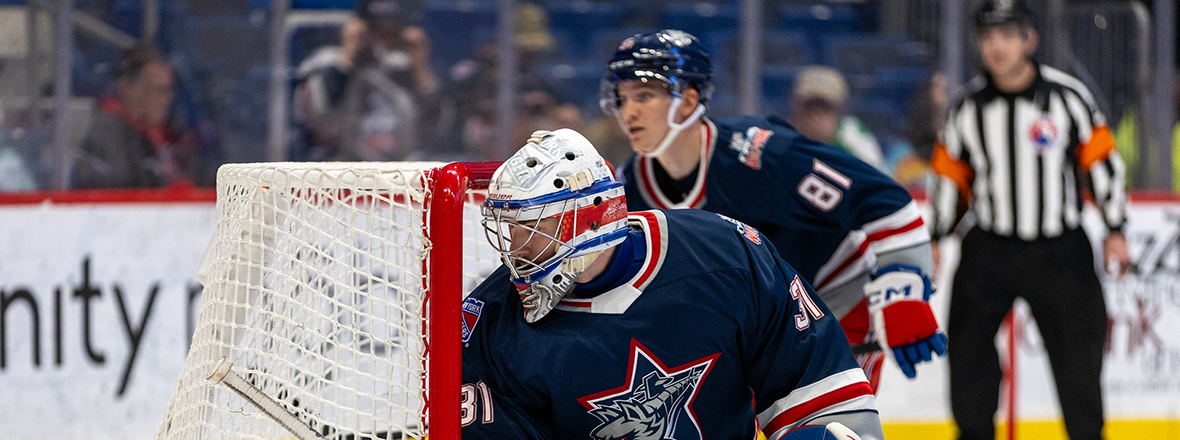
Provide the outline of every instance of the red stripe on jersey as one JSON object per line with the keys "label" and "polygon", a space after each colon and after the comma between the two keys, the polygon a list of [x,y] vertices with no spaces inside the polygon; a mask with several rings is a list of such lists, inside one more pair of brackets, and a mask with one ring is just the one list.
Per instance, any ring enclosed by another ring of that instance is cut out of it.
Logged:
{"label": "red stripe on jersey", "polygon": [[563,299],[559,301],[559,305],[573,308],[585,309],[589,309],[592,305],[592,301],[585,299]]}
{"label": "red stripe on jersey", "polygon": [[856,251],[846,259],[824,279],[814,285],[816,290],[822,289],[836,276],[841,273],[854,262],[862,257],[872,243],[889,237],[895,235],[899,235],[921,227],[925,224],[920,217],[906,225],[897,228],[881,230],[867,236],[864,242],[862,242]]}
{"label": "red stripe on jersey", "polygon": [[[654,158],[639,156],[636,161],[641,190],[645,191],[650,201],[654,204],[653,208],[660,209],[672,209],[674,204],[663,201],[666,197],[659,188],[655,178],[653,164]],[[711,124],[701,121],[705,128],[703,135],[704,151],[698,163],[699,173],[707,173],[708,163],[711,158],[711,151],[713,147],[713,129]],[[701,184],[696,196],[688,203],[687,208],[700,208],[704,203],[706,196],[707,176],[697,176]],[[694,190],[696,189],[694,182]]]}
{"label": "red stripe on jersey", "polygon": [[647,266],[642,275],[635,280],[632,285],[636,288],[642,286],[647,279],[654,271],[658,264],[661,257],[660,252],[661,235],[659,221],[655,213],[649,212],[639,212],[631,214],[642,216],[648,225],[647,232],[648,257]]}
{"label": "red stripe on jersey", "polygon": [[[705,147],[704,153],[698,164],[700,173],[707,173],[708,162],[711,158],[710,152],[713,146],[712,137],[712,128],[710,124],[705,123],[705,135],[704,139]],[[689,204],[689,208],[699,208],[703,203],[706,193],[708,179],[707,174],[701,181],[701,186],[696,198]]]}
{"label": "red stripe on jersey", "polygon": [[831,406],[866,395],[872,395],[872,390],[867,382],[858,382],[837,389],[790,408],[776,416],[768,424],[764,432],[771,433],[798,422],[804,418],[818,411]]}
{"label": "red stripe on jersey", "polygon": [[669,209],[669,206],[663,204],[660,198],[659,189],[655,182],[654,176],[651,175],[652,171],[650,161],[655,160],[648,157],[639,157],[636,162],[638,167],[639,180],[641,184],[641,188],[646,192],[650,201],[655,204],[654,208],[661,209]]}

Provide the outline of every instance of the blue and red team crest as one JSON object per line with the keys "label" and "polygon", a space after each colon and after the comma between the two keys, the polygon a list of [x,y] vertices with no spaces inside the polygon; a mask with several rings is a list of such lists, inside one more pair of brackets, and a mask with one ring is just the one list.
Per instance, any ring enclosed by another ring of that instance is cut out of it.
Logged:
{"label": "blue and red team crest", "polygon": [[640,343],[632,338],[631,344],[630,365],[626,383],[621,387],[580,398],[580,403],[601,422],[590,435],[595,439],[613,440],[647,438],[672,439],[699,439],[703,438],[697,417],[693,410],[692,405],[701,382],[707,375],[719,353],[673,368],[669,368]]}
{"label": "blue and red team crest", "polygon": [[754,244],[760,244],[761,240],[759,236],[759,232],[754,228],[749,226],[742,222],[721,214],[716,214],[721,218],[735,225],[736,230]]}
{"label": "blue and red team crest", "polygon": [[1043,116],[1032,123],[1029,133],[1030,139],[1039,153],[1052,146],[1056,140],[1058,135],[1058,129],[1048,116]]}
{"label": "blue and red team crest", "polygon": [[464,302],[462,306],[462,340],[464,343],[468,342],[477,323],[485,303],[482,301],[469,297]]}
{"label": "blue and red team crest", "polygon": [[744,134],[735,130],[730,141],[730,148],[739,153],[738,160],[750,168],[756,170],[760,170],[762,153],[767,141],[774,133],[773,131],[759,128],[760,127],[750,127]]}

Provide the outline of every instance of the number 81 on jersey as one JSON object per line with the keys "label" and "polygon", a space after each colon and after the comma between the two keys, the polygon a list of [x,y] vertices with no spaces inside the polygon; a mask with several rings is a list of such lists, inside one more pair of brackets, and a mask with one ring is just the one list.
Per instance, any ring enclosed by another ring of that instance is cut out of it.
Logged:
{"label": "number 81 on jersey", "polygon": [[850,189],[852,180],[815,158],[813,164],[814,173],[809,174],[802,179],[797,189],[800,196],[818,208],[826,212],[834,208],[842,199],[842,191],[835,185],[830,184],[818,176],[823,175],[845,189]]}

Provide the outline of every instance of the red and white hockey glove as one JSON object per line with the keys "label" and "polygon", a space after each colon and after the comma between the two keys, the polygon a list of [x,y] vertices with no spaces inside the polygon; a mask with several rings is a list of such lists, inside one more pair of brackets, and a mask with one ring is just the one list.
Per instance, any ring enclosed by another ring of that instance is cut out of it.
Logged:
{"label": "red and white hockey glove", "polygon": [[781,440],[862,440],[857,434],[839,422],[832,422],[825,426],[821,425],[809,425],[798,428],[789,432],[782,437]]}
{"label": "red and white hockey glove", "polygon": [[892,264],[878,269],[872,281],[864,286],[876,338],[886,355],[894,359],[904,374],[911,379],[916,377],[915,364],[933,359],[931,353],[946,355],[947,338],[940,330],[928,302],[933,290],[931,280],[917,267],[904,264]]}

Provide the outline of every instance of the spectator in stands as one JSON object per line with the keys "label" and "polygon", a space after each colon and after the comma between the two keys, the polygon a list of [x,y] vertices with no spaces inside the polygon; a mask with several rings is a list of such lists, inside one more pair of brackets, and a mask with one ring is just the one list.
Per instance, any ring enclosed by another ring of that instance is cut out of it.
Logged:
{"label": "spectator in stands", "polygon": [[919,84],[912,98],[907,117],[906,135],[912,143],[915,152],[923,161],[929,161],[936,142],[943,125],[948,103],[948,83],[946,75],[940,72],[935,72],[926,80]]}
{"label": "spectator in stands", "polygon": [[626,162],[633,153],[630,144],[630,140],[614,116],[610,115],[604,115],[589,122],[583,132],[585,136],[599,150],[600,154],[614,166],[619,166]]}
{"label": "spectator in stands", "polygon": [[173,115],[174,93],[174,75],[170,63],[151,46],[137,46],[124,52],[114,67],[115,87],[113,96],[105,96],[99,100],[99,112],[91,123],[72,168],[72,186],[76,188],[122,188],[157,187],[192,184],[197,164],[197,139],[193,134],[183,129]]}
{"label": "spectator in stands", "polygon": [[33,175],[18,151],[6,145],[0,144],[0,192],[21,191],[34,190],[36,187]]}
{"label": "spectator in stands", "polygon": [[890,170],[894,180],[913,193],[925,193],[932,185],[934,176],[929,163],[939,133],[942,128],[948,102],[946,76],[940,72],[936,72],[917,86],[911,99],[907,115],[904,138],[886,137],[882,149],[885,159],[886,168]]}
{"label": "spectator in stands", "polygon": [[403,25],[396,17],[400,2],[361,2],[359,14],[342,25],[340,36],[340,45],[320,48],[298,67],[297,114],[306,142],[311,148],[307,158],[313,160],[387,161],[412,159],[419,142],[421,103],[428,100],[437,88],[437,81],[429,67],[429,40],[420,27]]}
{"label": "spectator in stands", "polygon": [[[553,87],[539,67],[544,59],[558,48],[556,41],[550,32],[547,13],[539,5],[521,2],[516,8],[514,47],[517,53],[519,91],[517,120],[513,130],[513,144],[523,143],[534,130],[554,130],[560,128],[580,129],[583,124],[580,110]],[[494,41],[479,47],[471,58],[460,61],[451,69],[451,84],[443,91],[441,101],[455,117],[446,124],[440,124],[434,145],[456,145],[454,153],[480,159],[493,159],[494,150],[496,115],[496,94],[499,77],[497,48]]]}
{"label": "spectator in stands", "polygon": [[394,81],[411,89],[419,100],[436,92],[438,87],[438,80],[434,72],[430,67],[430,41],[425,32],[417,23],[421,20],[422,10],[421,0],[363,0],[357,3],[357,16],[366,22],[371,35],[371,46],[382,70],[389,74]]}
{"label": "spectator in stands", "polygon": [[[1133,105],[1123,109],[1121,117],[1113,132],[1115,137],[1116,150],[1125,162],[1126,174],[1128,185],[1143,185],[1145,178],[1139,168],[1140,162],[1140,147],[1144,144],[1141,140],[1140,133],[1140,115],[1137,107]],[[1177,118],[1172,127],[1172,140],[1171,147],[1172,167],[1173,171],[1170,184],[1173,192],[1180,193],[1180,69],[1174,75],[1172,103]]]}
{"label": "spectator in stands", "polygon": [[847,100],[849,95],[849,87],[842,74],[833,68],[822,66],[807,66],[799,75],[795,82],[790,99],[790,121],[801,133],[810,138],[842,148],[858,158],[880,170],[888,172],[885,168],[884,158],[879,144],[875,137],[863,123],[854,116],[845,113]]}

